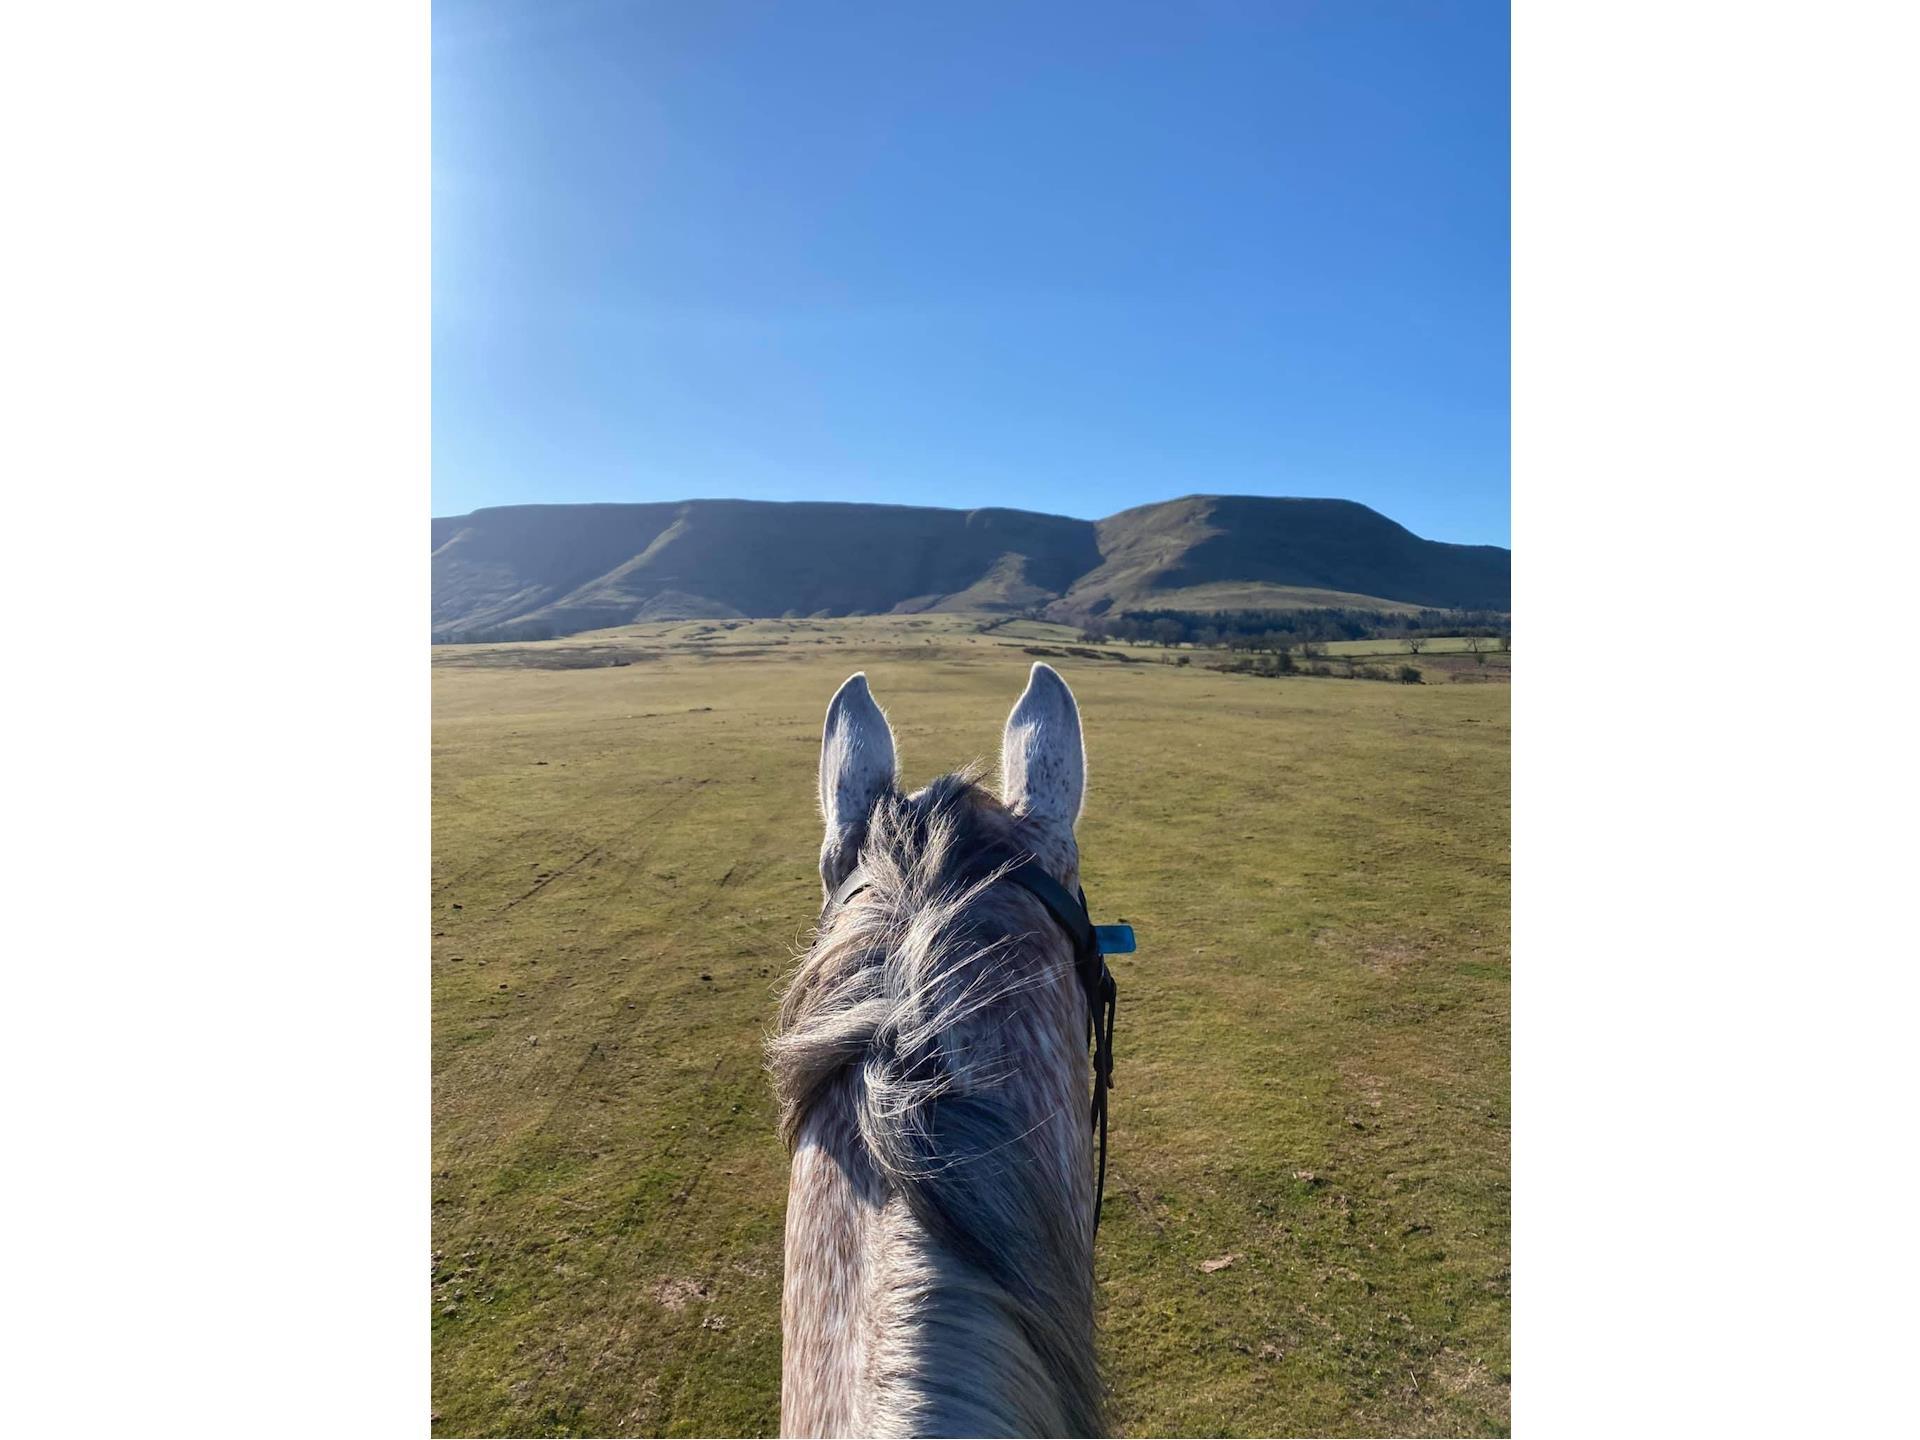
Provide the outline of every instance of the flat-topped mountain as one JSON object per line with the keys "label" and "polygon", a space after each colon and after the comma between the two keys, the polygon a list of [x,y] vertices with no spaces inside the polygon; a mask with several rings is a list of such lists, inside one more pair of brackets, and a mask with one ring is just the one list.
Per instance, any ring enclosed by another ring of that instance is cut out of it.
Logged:
{"label": "flat-topped mountain", "polygon": [[1290,609],[1308,606],[1509,608],[1510,550],[1427,541],[1365,506],[1342,500],[1192,496],[1121,512],[1098,522],[1010,509],[961,510],[865,504],[707,500],[646,504],[535,505],[492,508],[432,521],[432,629],[436,640],[480,633],[568,633],[652,619],[829,615],[955,610],[1015,613],[1038,609],[1065,621],[1133,609]]}

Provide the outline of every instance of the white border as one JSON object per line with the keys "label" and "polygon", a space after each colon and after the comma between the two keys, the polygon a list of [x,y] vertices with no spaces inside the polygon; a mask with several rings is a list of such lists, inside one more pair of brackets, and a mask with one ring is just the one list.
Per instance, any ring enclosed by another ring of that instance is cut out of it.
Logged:
{"label": "white border", "polygon": [[20,1434],[171,1428],[234,1434],[425,1433],[428,1413],[427,629],[429,96],[427,7],[355,0],[319,8],[205,4],[12,7],[0,43],[0,133],[7,150],[4,357],[8,660],[7,1027],[9,1429]]}
{"label": "white border", "polygon": [[1900,911],[1913,882],[1909,628],[1912,582],[1916,304],[1914,11],[1895,5],[1521,4],[1515,18],[1515,588],[1522,658],[1515,689],[1515,1432],[1838,1434],[1906,1428],[1912,1249],[1903,1172],[1910,1167],[1913,925]]}

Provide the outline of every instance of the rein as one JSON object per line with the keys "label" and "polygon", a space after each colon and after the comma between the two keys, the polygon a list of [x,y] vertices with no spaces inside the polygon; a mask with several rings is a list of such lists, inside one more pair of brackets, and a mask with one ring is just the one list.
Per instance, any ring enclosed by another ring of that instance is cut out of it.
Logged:
{"label": "rein", "polygon": [[[1135,942],[1130,925],[1098,926],[1092,925],[1084,891],[1072,895],[1031,858],[1003,872],[999,878],[1023,887],[1040,902],[1066,933],[1074,948],[1076,973],[1088,1004],[1089,1042],[1093,1051],[1094,1090],[1090,1120],[1099,1136],[1099,1161],[1094,1221],[1096,1234],[1103,1204],[1108,1132],[1108,1093],[1112,1086],[1114,1021],[1117,1004],[1117,986],[1104,956],[1134,952]],[[857,866],[831,895],[825,909],[830,915],[868,887],[867,877]]]}

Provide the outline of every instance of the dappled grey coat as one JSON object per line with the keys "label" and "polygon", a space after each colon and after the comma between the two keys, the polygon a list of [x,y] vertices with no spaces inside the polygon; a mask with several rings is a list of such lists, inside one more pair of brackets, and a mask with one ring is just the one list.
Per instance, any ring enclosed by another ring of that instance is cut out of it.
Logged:
{"label": "dappled grey coat", "polygon": [[792,1165],[786,1240],[782,1428],[787,1435],[1086,1435],[1102,1433],[1101,1384],[1094,1355],[1091,1142],[1087,1122],[1087,1010],[1067,940],[1036,898],[998,875],[1030,855],[1070,889],[1079,881],[1073,826],[1081,805],[1085,768],[1077,706],[1056,672],[1037,664],[1002,737],[1003,802],[962,771],[907,797],[895,790],[893,736],[860,675],[835,694],[822,740],[821,797],[827,825],[820,870],[829,895],[858,863],[867,887],[823,922],[786,995],[769,1055]]}

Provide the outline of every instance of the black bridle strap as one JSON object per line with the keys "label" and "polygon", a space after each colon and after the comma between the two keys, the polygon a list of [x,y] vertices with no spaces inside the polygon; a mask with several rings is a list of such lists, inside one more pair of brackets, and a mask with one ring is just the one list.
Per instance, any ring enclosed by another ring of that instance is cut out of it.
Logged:
{"label": "black bridle strap", "polygon": [[1034,860],[1028,860],[1010,870],[1002,877],[1025,888],[1048,909],[1073,942],[1078,976],[1089,1007],[1089,1038],[1093,1049],[1094,1091],[1090,1120],[1099,1130],[1099,1152],[1094,1228],[1097,1232],[1103,1204],[1107,1149],[1108,1097],[1112,1084],[1114,1020],[1117,1008],[1117,986],[1100,948],[1098,936],[1090,918],[1083,890],[1072,896]]}
{"label": "black bridle strap", "polygon": [[[1117,987],[1101,949],[1098,933],[1090,918],[1084,892],[1070,893],[1031,858],[1005,870],[999,878],[1020,885],[1044,906],[1069,937],[1074,947],[1076,973],[1089,1006],[1089,1040],[1093,1050],[1094,1090],[1090,1120],[1099,1134],[1099,1160],[1094,1221],[1096,1233],[1103,1206],[1108,1130],[1108,1094],[1112,1085],[1114,1024],[1117,1007]],[[840,908],[868,886],[865,875],[857,866],[835,890],[827,903],[829,912]]]}

